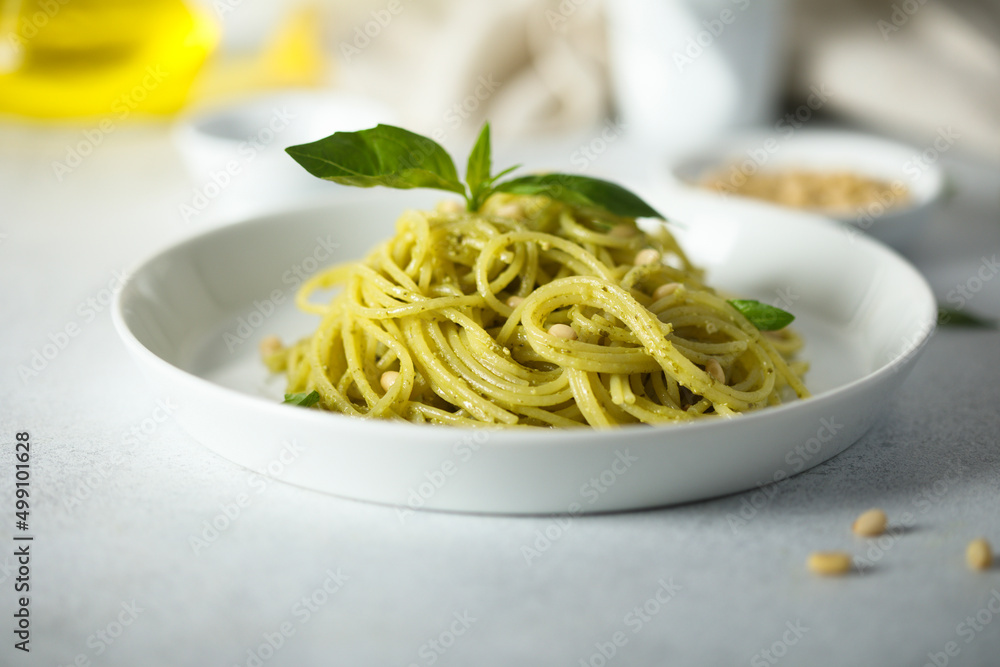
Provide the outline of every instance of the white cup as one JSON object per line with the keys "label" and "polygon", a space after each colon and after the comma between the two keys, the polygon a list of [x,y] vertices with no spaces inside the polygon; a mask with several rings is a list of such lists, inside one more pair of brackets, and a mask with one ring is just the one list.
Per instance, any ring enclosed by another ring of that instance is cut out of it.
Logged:
{"label": "white cup", "polygon": [[731,130],[771,121],[776,109],[784,71],[785,41],[785,6],[783,0],[616,0],[607,4],[609,31],[609,59],[619,118],[628,134],[661,153],[673,154],[686,151]]}

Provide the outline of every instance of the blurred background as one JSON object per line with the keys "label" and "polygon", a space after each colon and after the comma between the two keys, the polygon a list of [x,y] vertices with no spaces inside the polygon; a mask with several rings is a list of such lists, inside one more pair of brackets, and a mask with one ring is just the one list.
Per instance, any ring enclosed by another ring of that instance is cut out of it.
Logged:
{"label": "blurred background", "polygon": [[304,198],[309,186],[289,160],[268,161],[285,146],[382,121],[429,135],[462,156],[484,119],[492,121],[494,145],[537,156],[552,167],[613,174],[623,163],[596,159],[611,144],[628,145],[654,163],[742,129],[755,128],[776,134],[807,126],[844,125],[911,143],[918,152],[946,136],[949,151],[992,165],[1000,163],[1000,4],[995,0],[845,0],[835,3],[816,0],[527,0],[350,0],[0,0],[0,158],[45,164],[39,172],[11,167],[0,187],[11,191],[27,178],[44,176],[61,185],[96,154],[118,150],[159,151],[153,162],[129,167],[154,179],[170,167],[181,167],[189,179],[170,203],[184,220],[212,213],[237,215],[289,194]]}
{"label": "blurred background", "polygon": [[[691,594],[676,609],[695,631],[671,634],[668,611],[641,641],[676,665],[715,648],[744,664],[800,614],[816,631],[784,664],[828,664],[848,650],[847,664],[921,663],[949,646],[965,615],[992,610],[997,571],[966,578],[952,536],[996,529],[997,330],[946,332],[937,336],[881,428],[830,467],[790,485],[769,507],[757,507],[754,493],[671,510],[580,521],[546,563],[525,571],[516,545],[555,525],[546,519],[485,521],[435,513],[402,526],[392,509],[330,500],[278,483],[203,557],[190,540],[246,492],[247,475],[182,434],[158,392],[144,384],[111,325],[114,297],[144,258],[215,226],[279,210],[362,197],[415,194],[343,187],[311,177],[283,152],[284,147],[383,122],[435,137],[455,156],[460,171],[482,121],[491,121],[496,169],[514,165],[597,175],[628,185],[669,216],[676,209],[661,189],[687,155],[701,151],[739,165],[734,180],[781,156],[878,172],[942,207],[915,206],[926,233],[918,237],[912,215],[897,240],[945,306],[999,321],[1000,317],[1000,0],[0,0],[0,349],[2,421],[37,438],[32,501],[40,525],[32,664],[80,664],[98,646],[93,664],[154,664],[161,653],[179,664],[232,664],[288,616],[286,602],[315,589],[321,568],[344,565],[352,588],[270,665],[329,661],[331,644],[344,640],[348,656],[370,651],[404,665],[408,649],[439,635],[459,601],[487,601],[476,641],[495,662],[509,655],[560,656],[610,640],[614,614],[649,596],[647,584],[675,568]],[[934,512],[914,511],[919,524],[870,576],[809,585],[788,564],[810,544],[826,547],[856,502],[912,509],[933,489]],[[149,611],[107,655],[92,635],[136,598]],[[847,217],[865,231],[882,229],[886,199],[900,198],[883,184],[870,204]],[[996,652],[1000,621],[962,650],[963,665]],[[332,213],[330,240],[348,240],[358,222]],[[730,519],[745,507],[762,518],[740,537]],[[775,292],[779,308],[793,302],[792,284]],[[963,472],[959,485],[940,476],[954,467]],[[0,477],[13,498],[13,466]],[[825,127],[861,136],[814,135]],[[0,582],[15,571],[10,550]],[[942,604],[921,604],[928,589]]]}

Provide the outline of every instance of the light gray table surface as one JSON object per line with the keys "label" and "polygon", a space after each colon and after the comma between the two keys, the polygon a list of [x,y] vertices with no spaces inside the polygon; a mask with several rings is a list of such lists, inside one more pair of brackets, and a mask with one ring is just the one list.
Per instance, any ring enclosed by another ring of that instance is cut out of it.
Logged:
{"label": "light gray table surface", "polygon": [[[1000,665],[1000,567],[974,574],[963,563],[966,542],[981,534],[1000,547],[1000,331],[939,329],[882,421],[855,445],[826,463],[770,488],[676,507],[591,517],[499,517],[419,512],[402,521],[395,509],[323,495],[262,478],[211,453],[173,423],[114,333],[107,306],[121,273],[162,246],[257,206],[235,186],[202,214],[186,222],[180,212],[197,187],[163,127],[120,128],[104,137],[66,174],[53,167],[86,137],[77,129],[0,128],[0,608],[0,665],[215,665],[220,666],[393,665]],[[1000,284],[994,263],[1000,248],[1000,168],[968,161],[955,152],[943,161],[954,181],[954,195],[908,253],[942,300],[961,285],[978,287],[965,308],[994,317],[1000,316]],[[30,654],[15,650],[14,449],[15,433],[31,435]],[[808,574],[803,564],[811,550],[844,548],[869,565],[845,578],[825,579]],[[860,510],[881,506],[897,521],[909,512],[913,524],[870,543],[853,538],[848,527]],[[642,177],[624,145],[602,163],[607,171]],[[244,496],[238,517],[215,536],[205,528]],[[23,372],[49,343],[60,348],[35,374]]]}

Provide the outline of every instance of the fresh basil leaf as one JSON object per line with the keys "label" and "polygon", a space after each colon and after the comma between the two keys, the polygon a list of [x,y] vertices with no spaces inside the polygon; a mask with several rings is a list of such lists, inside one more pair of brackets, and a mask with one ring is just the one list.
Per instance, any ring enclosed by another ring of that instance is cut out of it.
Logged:
{"label": "fresh basil leaf", "polygon": [[398,127],[380,124],[374,128],[353,132],[339,132],[315,142],[288,147],[286,151],[294,160],[315,176],[342,184],[363,187],[383,186],[400,189],[429,188],[449,191],[465,195],[465,187],[459,180],[454,163],[444,148],[431,139]]}
{"label": "fresh basil leaf", "polygon": [[286,394],[283,403],[305,407],[309,407],[317,403],[321,399],[320,394],[314,390],[310,392],[303,392],[290,394]]}
{"label": "fresh basil leaf", "polygon": [[489,193],[491,181],[490,173],[491,167],[491,147],[489,122],[485,123],[468,159],[466,178],[470,193],[470,209],[478,210]]}
{"label": "fresh basil leaf", "polygon": [[466,179],[468,186],[460,182],[452,159],[440,145],[430,139],[397,127],[386,125],[356,132],[339,132],[318,141],[289,147],[286,152],[314,176],[343,184],[364,187],[382,186],[404,189],[421,187],[444,190],[464,195],[470,210],[477,210],[493,192],[529,195],[542,195],[576,206],[602,209],[617,216],[666,218],[635,194],[611,182],[579,175],[551,174],[526,176],[497,184],[497,180],[517,167],[511,167],[492,177],[490,127],[486,122],[468,159]]}
{"label": "fresh basil leaf", "polygon": [[496,181],[500,178],[517,169],[521,167],[521,165],[517,164],[502,171],[491,178],[491,184]]}
{"label": "fresh basil leaf", "polygon": [[616,184],[599,179],[579,175],[552,173],[548,174],[526,176],[503,182],[494,186],[494,191],[526,195],[541,195],[576,206],[603,208],[613,214],[630,218],[647,217],[666,219],[661,214],[636,195]]}
{"label": "fresh basil leaf", "polygon": [[974,328],[993,329],[997,329],[997,320],[986,318],[969,313],[941,306],[939,305],[937,315],[937,325],[944,326]]}
{"label": "fresh basil leaf", "polygon": [[727,301],[742,314],[758,329],[762,331],[770,331],[782,329],[795,319],[794,315],[779,308],[762,303],[756,300],[747,300],[736,299]]}

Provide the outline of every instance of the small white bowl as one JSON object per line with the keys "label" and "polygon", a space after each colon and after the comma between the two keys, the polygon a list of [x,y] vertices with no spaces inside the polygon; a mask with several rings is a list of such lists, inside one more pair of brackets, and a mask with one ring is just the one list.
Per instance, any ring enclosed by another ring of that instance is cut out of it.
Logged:
{"label": "small white bowl", "polygon": [[813,365],[805,381],[815,396],[736,417],[661,427],[625,427],[612,431],[588,429],[479,430],[362,419],[280,404],[285,381],[269,375],[259,357],[258,342],[269,333],[291,342],[312,332],[318,319],[297,311],[291,300],[304,274],[324,265],[364,256],[372,245],[391,235],[403,206],[427,206],[426,195],[379,191],[361,201],[271,215],[211,230],[164,250],[132,271],[113,308],[113,321],[127,348],[159,393],[178,406],[174,419],[192,435],[220,455],[246,467],[304,487],[342,496],[400,506],[403,513],[417,508],[500,513],[580,513],[634,509],[696,500],[776,482],[837,455],[863,435],[885,411],[934,327],[936,310],[933,295],[923,277],[899,255],[861,235],[851,239],[838,224],[812,215],[693,194],[672,199],[669,210],[687,225],[677,233],[693,259],[708,269],[710,283],[729,292],[780,304],[798,316],[794,325],[806,342],[801,356]]}
{"label": "small white bowl", "polygon": [[[725,138],[671,161],[668,180],[675,186],[703,188],[697,184],[710,175],[721,174],[723,181],[739,185],[742,177],[761,171],[773,171],[797,168],[819,171],[847,171],[883,181],[890,184],[880,201],[860,207],[848,215],[817,210],[812,212],[849,224],[897,248],[903,248],[922,233],[940,199],[945,178],[938,161],[939,151],[931,145],[926,154],[918,148],[872,135],[836,129],[798,129],[783,124],[780,128],[742,133]],[[908,200],[900,202],[904,187]],[[733,196],[723,192],[713,192],[720,197]]]}
{"label": "small white bowl", "polygon": [[174,141],[181,152],[195,187],[187,203],[186,218],[205,217],[232,219],[257,212],[311,201],[348,198],[354,193],[351,189],[337,187],[309,174],[283,151],[288,146],[315,141],[339,131],[356,131],[382,123],[395,123],[395,114],[385,105],[359,95],[325,90],[286,90],[254,95],[182,118],[174,128]]}

